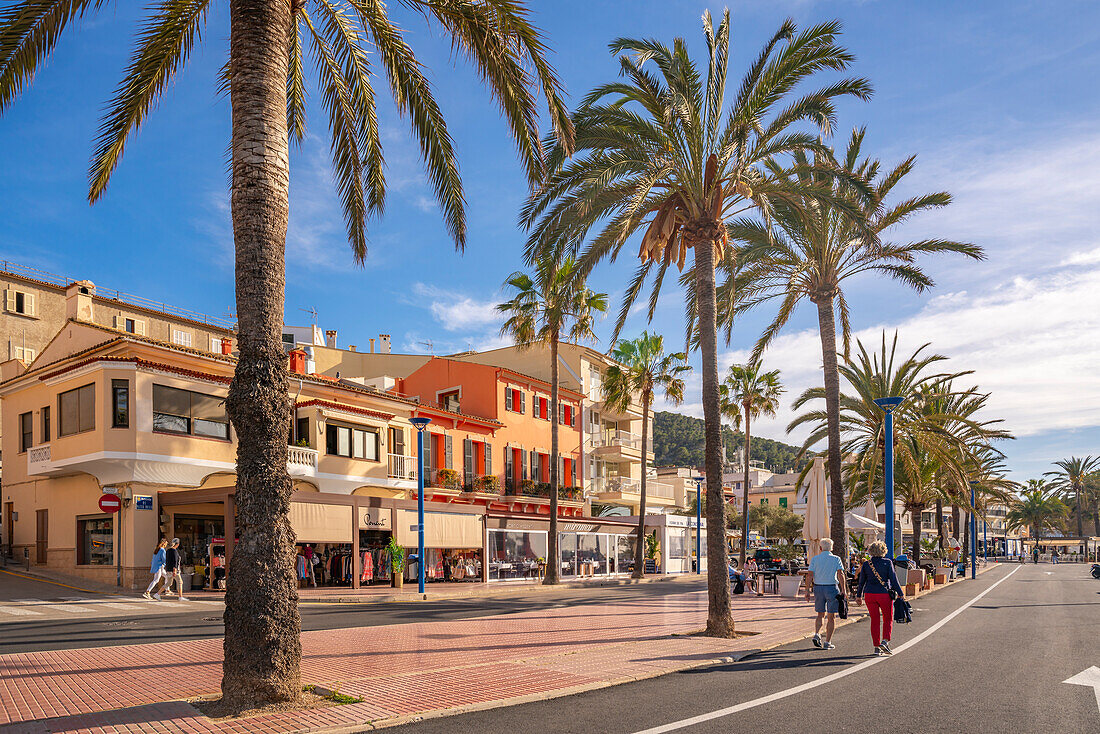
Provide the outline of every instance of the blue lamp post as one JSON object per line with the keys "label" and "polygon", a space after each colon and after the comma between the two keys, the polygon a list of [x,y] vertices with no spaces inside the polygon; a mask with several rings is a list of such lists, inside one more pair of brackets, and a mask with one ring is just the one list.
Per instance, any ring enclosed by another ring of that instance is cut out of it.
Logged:
{"label": "blue lamp post", "polygon": [[895,508],[893,487],[894,483],[893,434],[893,412],[903,401],[904,397],[887,397],[873,400],[885,412],[884,463],[885,473],[884,488],[886,511],[886,541],[889,557],[893,557],[895,551],[894,540],[895,522],[894,518]]}
{"label": "blue lamp post", "polygon": [[696,483],[697,492],[696,535],[696,566],[697,574],[701,574],[701,494],[701,487],[705,477],[699,476],[693,478]]}
{"label": "blue lamp post", "polygon": [[976,578],[976,516],[975,512],[976,504],[976,493],[977,481],[970,481],[971,494],[970,523],[970,552],[971,556],[970,567],[972,580]]}
{"label": "blue lamp post", "polygon": [[423,454],[424,444],[424,430],[432,419],[423,417],[413,417],[410,422],[416,427],[418,434],[417,444],[418,450],[418,469],[417,473],[418,485],[418,523],[417,527],[418,533],[418,553],[417,557],[418,573],[418,593],[423,594],[425,590],[425,567],[424,560],[425,556],[424,539],[424,491],[425,487]]}

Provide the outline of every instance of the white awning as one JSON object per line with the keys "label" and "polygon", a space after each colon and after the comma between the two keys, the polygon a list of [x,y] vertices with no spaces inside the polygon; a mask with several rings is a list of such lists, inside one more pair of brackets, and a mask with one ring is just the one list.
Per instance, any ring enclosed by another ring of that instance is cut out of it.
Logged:
{"label": "white awning", "polygon": [[349,505],[334,505],[315,503],[291,502],[290,521],[298,542],[319,542],[352,543],[353,508]]}
{"label": "white awning", "polygon": [[[480,515],[469,513],[459,513],[431,511],[425,513],[425,548],[460,549],[481,549],[484,544],[483,526]],[[418,546],[417,514],[415,510],[397,509],[395,536],[398,543],[407,547],[414,547]]]}

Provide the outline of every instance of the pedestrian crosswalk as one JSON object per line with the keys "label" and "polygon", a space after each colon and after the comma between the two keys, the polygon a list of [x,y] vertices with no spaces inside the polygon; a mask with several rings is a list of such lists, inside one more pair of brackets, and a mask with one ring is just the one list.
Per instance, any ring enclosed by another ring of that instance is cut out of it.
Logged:
{"label": "pedestrian crosswalk", "polygon": [[119,616],[130,614],[154,614],[182,609],[205,610],[223,606],[220,600],[157,601],[152,599],[120,597],[63,597],[47,599],[35,598],[19,598],[0,602],[0,621],[18,619],[28,621],[36,618],[61,618]]}

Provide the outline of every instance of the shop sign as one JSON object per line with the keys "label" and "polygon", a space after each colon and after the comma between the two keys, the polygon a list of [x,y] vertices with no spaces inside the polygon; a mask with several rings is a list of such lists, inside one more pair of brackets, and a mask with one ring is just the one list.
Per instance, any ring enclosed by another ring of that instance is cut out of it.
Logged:
{"label": "shop sign", "polygon": [[119,495],[119,488],[112,486],[106,486],[102,488],[102,493],[106,495]]}
{"label": "shop sign", "polygon": [[373,507],[362,507],[358,510],[360,514],[359,523],[359,529],[392,530],[392,513],[389,508]]}
{"label": "shop sign", "polygon": [[153,500],[152,496],[135,495],[134,498],[135,508],[139,510],[153,510]]}
{"label": "shop sign", "polygon": [[561,532],[596,532],[600,526],[593,524],[569,523],[561,523],[559,520],[559,528]]}

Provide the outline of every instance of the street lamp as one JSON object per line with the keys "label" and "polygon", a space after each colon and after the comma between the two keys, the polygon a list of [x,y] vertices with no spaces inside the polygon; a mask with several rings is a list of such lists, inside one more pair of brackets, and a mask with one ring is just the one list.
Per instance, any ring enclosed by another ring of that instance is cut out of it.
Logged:
{"label": "street lamp", "polygon": [[701,574],[701,487],[705,477],[701,476],[697,476],[693,478],[696,483],[697,492],[696,535],[696,566],[697,574]]}
{"label": "street lamp", "polygon": [[418,570],[418,593],[423,594],[425,590],[425,567],[424,560],[425,556],[424,537],[424,492],[425,488],[423,454],[424,456],[424,431],[432,419],[424,417],[414,417],[410,421],[416,428],[418,432],[417,446],[418,450],[418,469],[417,473],[418,481],[418,523],[417,527],[418,535],[418,554],[417,558]]}
{"label": "street lamp", "polygon": [[976,579],[976,560],[977,556],[976,549],[977,549],[976,542],[977,519],[976,512],[976,490],[978,483],[977,481],[970,481],[971,491],[970,533],[971,541],[971,578]]}
{"label": "street lamp", "polygon": [[893,486],[894,482],[893,438],[893,412],[903,401],[904,397],[887,397],[874,400],[874,403],[885,412],[884,460],[885,474],[886,534],[886,544],[891,558],[894,554],[894,517],[895,511]]}

